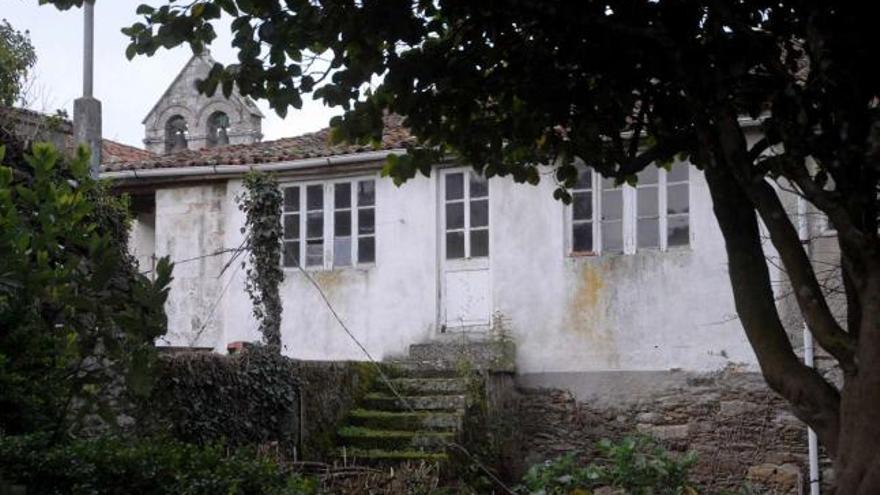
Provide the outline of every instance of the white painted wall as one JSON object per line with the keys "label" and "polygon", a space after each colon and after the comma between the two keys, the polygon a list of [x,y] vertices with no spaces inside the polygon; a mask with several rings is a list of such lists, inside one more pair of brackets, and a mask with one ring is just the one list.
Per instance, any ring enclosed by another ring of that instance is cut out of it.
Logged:
{"label": "white painted wall", "polygon": [[224,242],[224,230],[227,224],[226,187],[223,183],[205,185],[159,189],[156,193],[156,253],[158,257],[167,256],[175,263],[170,293],[166,305],[169,332],[160,340],[159,345],[214,347],[218,350],[226,350],[222,339],[223,321],[219,306],[215,308],[222,289],[220,274],[225,260],[220,256],[204,256],[222,250]]}
{"label": "white painted wall", "polygon": [[[518,343],[517,370],[524,373],[617,370],[718,369],[733,363],[755,370],[755,361],[734,311],[723,242],[712,212],[707,186],[700,173],[692,169],[691,206],[692,246],[662,252],[649,250],[630,255],[607,255],[575,258],[566,255],[565,206],[552,199],[553,182],[547,181],[536,187],[498,178],[490,180],[491,303],[505,331]],[[409,344],[436,338],[438,315],[438,275],[437,175],[431,178],[417,177],[399,188],[376,176],[376,262],[373,266],[310,272],[352,332],[376,359],[405,354]],[[258,339],[249,299],[244,290],[244,270],[234,265],[222,278],[216,275],[229,256],[220,256],[198,263],[177,266],[168,309],[171,340],[181,344],[201,324],[226,284],[230,284],[200,342],[222,350],[228,342]],[[242,191],[240,180],[220,184],[162,190],[157,193],[157,252],[179,259],[241,245],[244,219],[233,198]],[[303,359],[365,359],[363,354],[339,326],[313,286],[297,270],[287,270],[281,293],[285,304],[282,333],[285,354]]]}
{"label": "white painted wall", "polygon": [[138,264],[138,269],[142,272],[149,272],[147,274],[152,280],[154,265],[154,258],[156,250],[155,212],[140,212],[133,219],[129,239],[129,247]]}

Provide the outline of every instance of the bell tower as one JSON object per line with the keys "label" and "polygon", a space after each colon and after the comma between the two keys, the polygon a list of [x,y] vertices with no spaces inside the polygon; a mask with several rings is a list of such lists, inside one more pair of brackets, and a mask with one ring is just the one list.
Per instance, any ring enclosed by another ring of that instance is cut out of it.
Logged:
{"label": "bell tower", "polygon": [[196,81],[206,78],[215,62],[206,48],[201,54],[192,56],[142,122],[146,126],[144,143],[147,150],[159,154],[177,153],[183,151],[259,142],[262,138],[261,125],[263,115],[251,99],[243,96],[235,88],[228,99],[219,90],[212,96],[200,94],[196,88]]}

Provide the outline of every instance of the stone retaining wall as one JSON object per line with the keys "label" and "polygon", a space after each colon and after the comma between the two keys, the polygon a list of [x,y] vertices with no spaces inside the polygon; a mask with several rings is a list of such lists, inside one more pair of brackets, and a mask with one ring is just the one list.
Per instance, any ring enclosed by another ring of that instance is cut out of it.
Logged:
{"label": "stone retaining wall", "polygon": [[[634,434],[647,434],[658,438],[673,451],[696,450],[700,458],[693,472],[693,478],[701,488],[701,493],[722,493],[725,489],[737,493],[749,484],[756,491],[746,493],[803,493],[807,482],[807,451],[805,426],[789,412],[785,403],[769,389],[758,374],[727,371],[715,374],[689,375],[671,385],[650,390],[642,390],[625,401],[594,400],[588,401],[577,400],[571,392],[558,389],[520,388],[518,396],[505,407],[515,425],[516,436],[510,443],[506,461],[520,473],[530,465],[573,451],[580,451],[589,455],[595,442],[606,437],[612,439]],[[826,467],[825,476],[831,475]]]}

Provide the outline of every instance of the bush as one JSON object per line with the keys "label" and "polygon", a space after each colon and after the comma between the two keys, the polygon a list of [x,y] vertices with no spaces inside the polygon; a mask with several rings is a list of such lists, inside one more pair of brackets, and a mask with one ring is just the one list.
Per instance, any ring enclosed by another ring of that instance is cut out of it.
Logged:
{"label": "bush", "polygon": [[278,355],[263,347],[255,347],[240,354],[229,356],[210,354],[184,354],[162,358],[156,372],[156,382],[152,395],[144,408],[149,416],[141,419],[147,428],[157,426],[164,429],[176,439],[205,446],[223,440],[227,445],[235,447],[276,441],[287,454],[296,444],[298,431],[299,385],[295,364],[291,359]]}
{"label": "bush", "polygon": [[246,450],[228,452],[220,446],[201,447],[164,439],[145,439],[130,441],[115,439],[80,440],[50,447],[44,436],[0,437],[0,479],[26,486],[28,495],[55,494],[207,494],[272,494],[303,495],[315,493],[315,483],[288,470],[271,458]]}
{"label": "bush", "polygon": [[89,157],[82,147],[75,156],[65,156],[48,144],[35,143],[30,151],[16,145],[16,153],[6,159],[4,143],[0,143],[0,298],[0,412],[0,431],[11,434],[51,430],[58,438],[95,418],[113,426],[129,394],[143,397],[150,391],[150,370],[155,360],[154,340],[166,332],[165,302],[171,277],[171,266],[167,259],[159,260],[155,282],[139,273],[127,249],[127,202],[111,195],[107,188],[89,177]]}
{"label": "bush", "polygon": [[688,483],[688,471],[696,461],[696,455],[691,452],[679,458],[673,456],[654,440],[646,437],[629,437],[616,444],[604,439],[598,444],[599,458],[582,467],[572,453],[558,459],[533,466],[524,477],[520,492],[535,495],[566,495],[580,491],[587,493],[594,488],[607,487],[622,489],[629,495],[680,495],[697,494]]}

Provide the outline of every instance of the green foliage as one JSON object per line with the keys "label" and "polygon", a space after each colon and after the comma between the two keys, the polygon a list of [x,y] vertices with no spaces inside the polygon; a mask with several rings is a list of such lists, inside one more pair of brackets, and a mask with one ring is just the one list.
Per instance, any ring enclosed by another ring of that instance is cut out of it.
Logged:
{"label": "green foliage", "polygon": [[654,440],[643,437],[628,437],[616,444],[604,439],[598,444],[599,458],[583,467],[574,454],[569,454],[555,460],[532,466],[524,477],[520,492],[533,495],[567,495],[573,493],[588,493],[593,489],[606,486],[625,490],[628,495],[695,495],[696,491],[688,484],[688,471],[697,460],[693,451],[679,458],[673,456]]}
{"label": "green foliage", "polygon": [[4,18],[0,22],[0,106],[11,106],[17,102],[22,95],[23,88],[30,70],[36,62],[36,55],[27,31],[23,33],[16,30]]}
{"label": "green foliage", "polygon": [[122,440],[116,439],[79,440],[53,446],[43,437],[26,436],[22,437],[0,437],[0,478],[26,486],[28,495],[71,494],[174,494],[203,495],[228,494],[267,494],[306,495],[316,493],[314,481],[293,473],[273,459],[249,450],[237,450],[229,452],[221,446],[202,447],[163,439]]}
{"label": "green foliage", "polygon": [[253,312],[260,324],[259,329],[268,347],[276,353],[281,353],[281,334],[280,330],[282,310],[279,287],[285,276],[281,267],[281,211],[282,197],[276,180],[273,176],[253,170],[245,178],[244,183],[245,193],[238,199],[240,208],[246,215],[246,226],[243,230],[247,236],[246,246],[249,252],[249,264],[247,268],[246,289],[253,303]]}
{"label": "green foliage", "polygon": [[257,347],[232,356],[209,354],[184,354],[162,358],[156,372],[157,384],[152,395],[144,406],[151,416],[145,422],[165,428],[177,439],[206,446],[222,439],[227,445],[239,446],[277,441],[285,453],[291,453],[296,444],[298,431],[299,382],[293,361],[267,349]]}
{"label": "green foliage", "polygon": [[0,430],[13,433],[50,429],[58,435],[88,415],[98,414],[108,425],[114,425],[120,403],[126,395],[145,396],[151,387],[150,370],[155,360],[154,340],[165,332],[164,306],[172,267],[166,258],[159,262],[155,282],[139,274],[127,250],[127,205],[124,199],[114,198],[106,188],[88,177],[88,154],[82,148],[73,158],[64,158],[49,144],[36,144],[22,162],[0,167],[0,290],[0,422]]}

